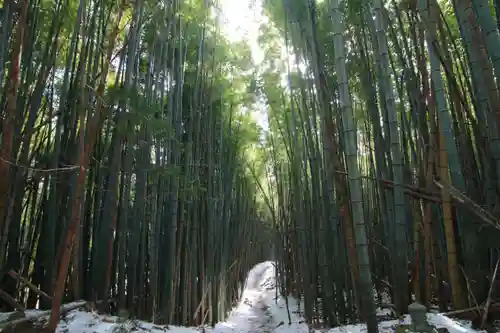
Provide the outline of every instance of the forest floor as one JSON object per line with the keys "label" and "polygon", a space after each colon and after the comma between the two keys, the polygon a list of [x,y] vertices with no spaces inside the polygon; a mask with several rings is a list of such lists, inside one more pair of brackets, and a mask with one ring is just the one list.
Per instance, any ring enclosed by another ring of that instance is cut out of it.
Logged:
{"label": "forest floor", "polygon": [[[96,313],[77,309],[66,314],[58,326],[57,333],[112,333],[145,332],[156,333],[164,332],[179,333],[316,333],[364,333],[367,327],[363,324],[342,326],[332,329],[313,329],[308,327],[300,313],[297,300],[291,298],[277,297],[275,278],[275,269],[272,262],[264,262],[257,265],[249,272],[246,283],[240,302],[230,313],[226,321],[219,323],[214,327],[190,327],[162,326],[136,320],[128,320],[113,316],[100,315]],[[428,322],[437,329],[446,328],[449,333],[478,333],[466,323],[458,322],[440,314],[428,313]],[[402,332],[397,327],[405,327],[411,321],[406,317],[399,320],[381,321],[379,325],[380,333]],[[37,311],[31,311],[27,316],[36,316]],[[291,321],[290,325],[286,304],[287,300]],[[6,314],[0,314],[0,322],[2,322],[1,317]]]}

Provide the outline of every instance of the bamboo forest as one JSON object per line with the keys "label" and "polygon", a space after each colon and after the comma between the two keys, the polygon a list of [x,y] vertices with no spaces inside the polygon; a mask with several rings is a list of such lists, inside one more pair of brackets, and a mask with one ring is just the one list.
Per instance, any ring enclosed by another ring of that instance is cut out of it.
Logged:
{"label": "bamboo forest", "polygon": [[102,312],[114,314],[125,311],[132,317],[163,325],[216,325],[239,299],[248,270],[267,259],[275,263],[279,293],[300,298],[305,319],[309,325],[328,327],[365,322],[369,333],[377,333],[376,308],[391,308],[397,317],[406,313],[413,301],[442,312],[469,310],[484,318],[500,309],[500,210],[500,0],[242,0],[238,10],[260,14],[255,42],[249,38],[231,39],[223,28],[229,16],[220,0],[0,0],[0,296],[0,312],[31,309],[51,310],[46,330],[53,333],[60,319],[61,305],[80,300],[91,302]]}

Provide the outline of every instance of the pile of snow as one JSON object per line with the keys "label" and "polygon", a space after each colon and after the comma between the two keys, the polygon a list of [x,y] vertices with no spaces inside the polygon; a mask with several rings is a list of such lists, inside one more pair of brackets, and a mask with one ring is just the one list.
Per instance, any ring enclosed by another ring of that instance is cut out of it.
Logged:
{"label": "pile of snow", "polygon": [[[277,293],[276,286],[276,271],[273,262],[267,261],[257,265],[249,272],[240,302],[230,313],[226,321],[219,323],[214,327],[194,327],[162,326],[135,320],[126,320],[112,316],[105,316],[81,310],[75,310],[68,313],[61,321],[56,333],[98,333],[143,332],[158,333],[162,332],[181,333],[231,333],[235,332],[250,333],[366,333],[366,325],[362,324],[344,326],[331,329],[315,330],[308,327],[298,310],[298,301],[290,296],[287,300],[282,296],[276,298]],[[450,333],[478,333],[478,331],[457,322],[443,315],[428,313],[428,322],[436,328],[447,328]],[[393,333],[398,325],[408,325],[410,321],[408,316],[398,320],[382,321],[379,325],[380,333]],[[286,306],[287,301],[292,324],[288,324],[288,312]]]}

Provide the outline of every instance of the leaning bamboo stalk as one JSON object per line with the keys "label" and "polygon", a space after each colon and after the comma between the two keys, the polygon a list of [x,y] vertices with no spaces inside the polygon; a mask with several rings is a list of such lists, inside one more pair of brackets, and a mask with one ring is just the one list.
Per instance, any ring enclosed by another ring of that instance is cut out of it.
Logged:
{"label": "leaning bamboo stalk", "polygon": [[44,292],[38,288],[28,280],[20,275],[20,274],[12,270],[8,271],[8,275],[17,280],[21,283],[21,288],[24,286],[28,286],[31,290],[40,296],[43,297],[47,298],[48,300],[52,300],[52,298]]}
{"label": "leaning bamboo stalk", "polygon": [[484,307],[484,311],[481,319],[481,323],[480,328],[484,328],[488,315],[490,306],[492,301],[491,296],[493,291],[499,265],[500,261],[500,256],[497,260],[495,268],[492,276],[489,290],[486,302]]}
{"label": "leaning bamboo stalk", "polygon": [[0,289],[0,298],[4,299],[8,304],[19,311],[25,312],[23,311],[25,311],[24,307],[17,302],[13,297],[6,292]]}
{"label": "leaning bamboo stalk", "polygon": [[454,199],[460,203],[464,204],[467,208],[477,216],[490,225],[495,228],[500,230],[500,222],[490,213],[478,205],[474,201],[451,185],[446,183],[441,179],[440,181],[434,180],[434,184],[445,191],[449,193]]}

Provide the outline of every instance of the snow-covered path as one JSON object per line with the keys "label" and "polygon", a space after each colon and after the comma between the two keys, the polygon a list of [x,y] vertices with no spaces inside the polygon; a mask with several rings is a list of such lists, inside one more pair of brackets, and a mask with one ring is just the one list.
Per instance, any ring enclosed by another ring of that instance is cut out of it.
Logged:
{"label": "snow-covered path", "polygon": [[[329,329],[316,330],[309,328],[297,310],[299,305],[296,300],[288,296],[291,322],[288,326],[288,314],[284,297],[280,296],[276,300],[276,275],[274,263],[269,261],[256,265],[248,274],[244,290],[239,304],[230,312],[226,321],[219,323],[214,327],[193,327],[161,326],[135,320],[126,320],[112,316],[107,316],[81,310],[75,310],[68,313],[61,321],[56,333],[126,333],[130,332],[149,333],[169,332],[174,333],[292,333],[362,333],[366,332],[365,324],[350,325]],[[428,313],[428,321],[435,327],[446,327],[449,333],[480,333],[443,315]],[[379,322],[379,333],[394,333],[397,326],[401,324],[409,324],[409,319],[407,315],[402,321],[394,320]],[[38,312],[31,310],[25,313],[28,317]],[[3,315],[9,315],[0,313],[0,323]]]}
{"label": "snow-covered path", "polygon": [[230,312],[226,321],[218,323],[215,327],[208,327],[200,328],[190,327],[162,326],[140,321],[128,321],[112,316],[106,316],[79,310],[72,311],[61,321],[57,329],[57,333],[112,333],[139,332],[158,333],[162,332],[183,333],[197,333],[201,331],[207,333],[237,333],[241,332],[256,333],[269,333],[273,331],[280,321],[273,313],[272,308],[275,303],[274,299],[276,291],[275,267],[272,261],[256,264],[248,274],[243,293],[239,304]]}
{"label": "snow-covered path", "polygon": [[269,311],[275,290],[275,269],[273,263],[268,261],[258,264],[249,272],[241,299],[238,305],[229,315],[228,319],[224,322],[218,324],[213,328],[217,332],[261,332],[265,333],[270,332],[277,326],[271,312]]}

